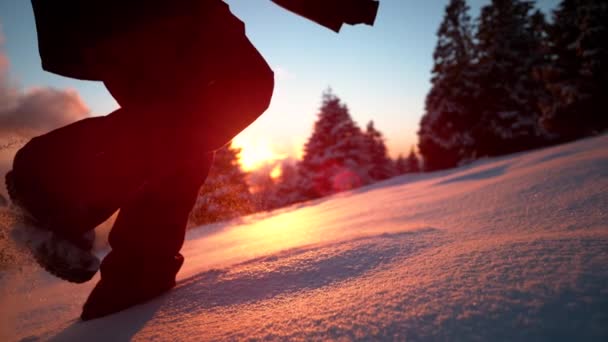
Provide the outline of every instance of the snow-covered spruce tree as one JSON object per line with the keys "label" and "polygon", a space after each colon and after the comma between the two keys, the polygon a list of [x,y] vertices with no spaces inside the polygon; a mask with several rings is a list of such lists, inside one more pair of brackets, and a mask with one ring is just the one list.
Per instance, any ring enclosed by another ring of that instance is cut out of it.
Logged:
{"label": "snow-covered spruce tree", "polygon": [[397,175],[401,175],[407,173],[408,171],[407,163],[405,157],[404,159],[403,154],[399,154],[397,158],[394,162],[395,168]]}
{"label": "snow-covered spruce tree", "polygon": [[541,122],[547,130],[558,135],[563,140],[571,140],[608,129],[608,116],[606,112],[608,105],[608,53],[608,2],[601,0],[563,0],[553,14],[553,21],[549,29],[550,64],[544,69],[542,74],[551,97],[543,104]]}
{"label": "snow-covered spruce tree", "polygon": [[252,198],[246,180],[246,175],[241,169],[238,160],[238,155],[241,149],[234,148],[228,145],[216,152],[214,162],[207,179],[200,191],[199,196],[190,216],[190,224],[199,225],[229,219],[253,212]]}
{"label": "snow-covered spruce tree", "polygon": [[365,138],[361,130],[352,119],[347,108],[338,97],[329,90],[323,94],[321,107],[311,135],[304,147],[304,155],[299,167],[303,195],[308,198],[317,198],[341,191],[355,188],[370,182],[368,175],[369,165],[369,157],[365,151]]}
{"label": "snow-covered spruce tree", "polygon": [[533,35],[535,40],[539,42],[536,50],[531,53],[531,63],[532,75],[529,92],[532,98],[537,98],[530,104],[536,108],[538,117],[537,120],[538,130],[541,139],[541,143],[547,145],[557,143],[557,135],[552,133],[545,129],[541,122],[542,118],[543,107],[551,100],[551,95],[547,88],[543,75],[543,71],[552,63],[550,55],[549,30],[550,26],[546,21],[544,13],[539,10],[535,10],[531,17],[531,25],[530,29]]}
{"label": "snow-covered spruce tree", "polygon": [[420,162],[418,157],[414,150],[413,146],[405,162],[406,173],[415,173],[420,172]]}
{"label": "snow-covered spruce tree", "polygon": [[396,175],[396,171],[394,165],[389,157],[382,133],[375,128],[373,121],[370,121],[367,126],[364,135],[370,164],[369,167],[368,175],[371,181],[377,181],[387,179]]}
{"label": "snow-covered spruce tree", "polygon": [[540,12],[532,12],[533,6],[531,1],[519,0],[492,0],[491,4],[482,8],[476,37],[477,47],[476,79],[479,86],[479,90],[476,102],[480,109],[481,117],[474,129],[473,136],[475,143],[477,156],[486,156],[499,155],[537,147],[543,144],[545,138],[537,123],[541,113],[538,106],[538,90],[543,88],[541,82],[533,77],[533,70],[542,60],[543,47],[542,35],[537,31]]}
{"label": "snow-covered spruce tree", "polygon": [[398,158],[396,159],[394,163],[397,175],[401,175],[407,173],[416,173],[421,171],[421,163],[419,158],[415,152],[413,146],[407,158],[404,158],[402,154],[399,154]]}
{"label": "snow-covered spruce tree", "polygon": [[465,0],[451,0],[446,8],[445,15],[437,34],[438,39],[434,54],[434,66],[432,72],[432,86],[427,96],[425,113],[421,120],[419,132],[419,150],[423,158],[426,171],[452,167],[456,166],[462,158],[468,158],[473,153],[474,143],[470,132],[478,120],[478,111],[475,106],[474,98],[477,91],[477,86],[473,81],[474,49],[472,35],[472,29]]}

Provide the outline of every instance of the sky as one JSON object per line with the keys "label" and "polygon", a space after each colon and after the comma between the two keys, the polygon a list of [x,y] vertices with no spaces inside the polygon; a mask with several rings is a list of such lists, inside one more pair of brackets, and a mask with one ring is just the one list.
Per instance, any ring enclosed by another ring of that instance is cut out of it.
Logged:
{"label": "sky", "polygon": [[[320,105],[322,92],[329,87],[347,105],[354,120],[363,128],[371,120],[384,135],[391,155],[406,154],[417,141],[416,133],[420,119],[424,111],[424,99],[430,87],[430,71],[433,63],[432,55],[436,42],[436,32],[443,17],[448,0],[381,0],[375,25],[344,26],[339,34],[286,11],[268,0],[226,0],[234,14],[245,22],[247,35],[275,72],[275,90],[269,110],[235,139],[235,144],[242,148],[246,168],[254,167],[257,160],[300,156],[303,145],[311,133]],[[45,72],[41,68],[37,49],[35,25],[30,2],[22,0],[1,0],[0,5],[0,21],[4,52],[8,60],[10,79],[24,91],[41,87],[75,90],[93,115],[104,115],[119,107],[101,83],[70,79]],[[481,7],[490,1],[470,0],[471,14],[475,19]],[[555,7],[559,0],[541,0],[536,3],[545,10]]]}

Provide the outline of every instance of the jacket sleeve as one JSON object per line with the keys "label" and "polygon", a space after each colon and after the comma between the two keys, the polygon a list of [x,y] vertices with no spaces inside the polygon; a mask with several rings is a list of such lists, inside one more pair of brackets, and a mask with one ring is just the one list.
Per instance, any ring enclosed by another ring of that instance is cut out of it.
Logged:
{"label": "jacket sleeve", "polygon": [[37,31],[39,52],[43,69],[47,71],[68,77],[86,80],[100,80],[100,75],[95,65],[90,65],[85,56],[91,51],[95,51],[96,47],[99,42],[123,33],[146,22],[160,17],[169,15],[172,11],[176,11],[190,3],[196,3],[197,0],[179,0],[180,6],[172,6],[172,1],[162,0],[31,0]]}
{"label": "jacket sleeve", "polygon": [[290,11],[304,17],[330,29],[338,33],[344,23],[353,25],[362,23],[369,25],[373,25],[378,11],[379,2],[374,0],[272,0],[273,2]]}

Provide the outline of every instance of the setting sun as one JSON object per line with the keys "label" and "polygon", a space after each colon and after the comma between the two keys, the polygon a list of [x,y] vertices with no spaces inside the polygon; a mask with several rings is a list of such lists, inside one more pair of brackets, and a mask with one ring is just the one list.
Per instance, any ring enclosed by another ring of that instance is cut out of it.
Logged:
{"label": "setting sun", "polygon": [[280,164],[277,164],[272,170],[270,174],[270,177],[273,179],[278,179],[282,174],[282,169]]}
{"label": "setting sun", "polygon": [[254,139],[237,136],[233,141],[233,146],[241,149],[241,152],[239,156],[240,162],[244,171],[252,171],[266,164],[285,158],[287,155],[275,152],[268,140],[262,139]]}

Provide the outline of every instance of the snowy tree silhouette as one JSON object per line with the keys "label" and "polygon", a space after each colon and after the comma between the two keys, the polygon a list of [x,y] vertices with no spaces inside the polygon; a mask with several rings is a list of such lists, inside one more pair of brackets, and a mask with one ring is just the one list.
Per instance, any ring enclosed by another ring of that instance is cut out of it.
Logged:
{"label": "snowy tree silhouette", "polygon": [[608,128],[608,116],[605,112],[608,105],[608,98],[605,93],[608,88],[608,25],[608,2],[598,0],[563,0],[553,15],[553,22],[549,29],[549,63],[543,68],[542,75],[551,96],[542,105],[542,113],[541,122],[546,129],[556,134],[563,140],[571,140],[599,132]]}
{"label": "snowy tree silhouette", "polygon": [[451,0],[446,9],[445,15],[437,34],[438,40],[434,54],[434,66],[432,72],[432,86],[426,98],[425,113],[421,120],[420,127],[418,132],[419,140],[418,147],[423,157],[426,170],[434,170],[456,166],[464,156],[472,153],[474,142],[471,135],[472,127],[478,120],[479,111],[475,106],[474,96],[478,91],[478,86],[474,81],[473,63],[475,58],[471,23],[468,13],[468,6],[464,0]]}
{"label": "snowy tree silhouette", "polygon": [[476,148],[476,156],[490,156],[504,154],[541,146],[543,140],[542,133],[538,128],[539,109],[537,105],[538,97],[537,91],[542,88],[541,83],[533,79],[533,70],[542,52],[542,36],[536,31],[539,12],[533,12],[533,5],[531,1],[517,0],[493,0],[490,4],[482,8],[476,38],[477,42],[477,56],[476,71],[479,87],[476,102],[479,106],[481,118],[474,127],[473,138]]}
{"label": "snowy tree silhouette", "polygon": [[322,103],[317,120],[314,125],[313,132],[305,145],[303,159],[299,166],[301,178],[300,186],[304,189],[305,196],[309,198],[316,198],[341,191],[355,188],[370,182],[368,174],[369,168],[369,156],[365,153],[366,147],[364,134],[351,117],[347,107],[330,89],[323,93]]}
{"label": "snowy tree silhouette", "polygon": [[382,133],[374,127],[374,122],[370,121],[367,126],[364,134],[366,143],[366,152],[368,155],[364,157],[370,162],[368,174],[370,180],[375,181],[383,180],[391,177],[395,175],[396,171],[392,162],[389,157]]}

